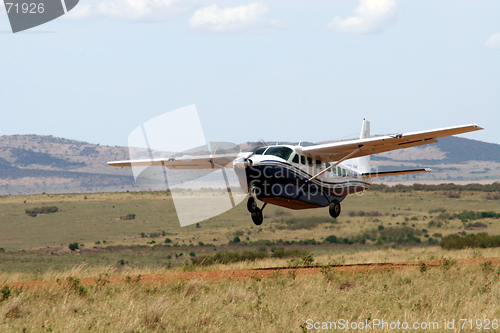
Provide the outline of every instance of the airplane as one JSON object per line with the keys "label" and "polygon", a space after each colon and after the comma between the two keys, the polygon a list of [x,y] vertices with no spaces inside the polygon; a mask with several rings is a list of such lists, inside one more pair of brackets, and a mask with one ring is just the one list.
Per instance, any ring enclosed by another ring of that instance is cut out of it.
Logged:
{"label": "airplane", "polygon": [[[275,205],[295,210],[328,207],[331,218],[337,218],[341,212],[341,203],[348,195],[368,190],[372,183],[372,178],[378,177],[431,172],[430,168],[425,168],[378,172],[372,172],[370,164],[370,155],[433,143],[439,138],[480,130],[484,128],[474,124],[417,132],[377,136],[370,136],[370,122],[363,118],[361,133],[358,139],[306,146],[296,145],[264,145],[251,152],[217,153],[217,148],[208,155],[188,155],[137,160],[107,162],[109,166],[122,167],[141,166],[139,167],[162,166],[172,170],[193,169],[223,169],[231,166],[237,176],[243,191],[248,194],[247,208],[255,225],[261,225],[264,218],[262,213],[267,204]],[[264,202],[262,208],[258,207],[257,200]]]}

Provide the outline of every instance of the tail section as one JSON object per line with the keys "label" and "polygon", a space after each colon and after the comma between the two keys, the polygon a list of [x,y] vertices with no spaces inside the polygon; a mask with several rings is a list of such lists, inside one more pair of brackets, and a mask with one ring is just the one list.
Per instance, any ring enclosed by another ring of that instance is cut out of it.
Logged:
{"label": "tail section", "polygon": [[[361,173],[370,173],[371,168],[370,167],[370,155],[362,157],[356,158],[357,162],[358,170]],[[359,139],[364,139],[370,137],[370,122],[363,118],[363,122]]]}

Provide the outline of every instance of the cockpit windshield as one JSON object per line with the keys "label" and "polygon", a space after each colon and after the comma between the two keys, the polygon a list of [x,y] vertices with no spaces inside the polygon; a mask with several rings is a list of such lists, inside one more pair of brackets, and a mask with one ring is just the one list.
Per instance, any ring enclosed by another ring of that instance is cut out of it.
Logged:
{"label": "cockpit windshield", "polygon": [[264,152],[268,147],[261,147],[254,151],[253,155],[262,155]]}
{"label": "cockpit windshield", "polygon": [[266,151],[264,155],[271,155],[279,157],[285,160],[288,160],[290,156],[293,152],[293,150],[287,147],[274,146],[276,147],[271,147]]}

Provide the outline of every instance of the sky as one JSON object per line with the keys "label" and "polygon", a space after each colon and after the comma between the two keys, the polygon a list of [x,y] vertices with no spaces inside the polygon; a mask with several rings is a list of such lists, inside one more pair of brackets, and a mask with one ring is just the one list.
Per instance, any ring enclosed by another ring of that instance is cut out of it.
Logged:
{"label": "sky", "polygon": [[0,3],[0,135],[27,134],[50,135],[105,145],[126,146],[128,135],[138,126],[166,112],[190,105],[196,105],[207,141],[225,141],[237,143],[262,140],[316,142],[354,137],[359,134],[363,117],[371,120],[371,134],[401,133],[474,123],[486,130],[463,135],[468,138],[500,144],[500,2],[477,0],[432,1],[372,0],[348,1],[294,0],[246,1],[202,0],[80,0],[79,4],[67,14],[51,22],[20,33],[12,34],[4,7]]}

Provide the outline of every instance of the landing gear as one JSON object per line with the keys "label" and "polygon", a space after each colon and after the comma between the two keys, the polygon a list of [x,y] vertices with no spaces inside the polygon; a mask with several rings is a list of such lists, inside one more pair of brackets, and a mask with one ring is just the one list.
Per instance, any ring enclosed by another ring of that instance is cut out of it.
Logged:
{"label": "landing gear", "polygon": [[262,212],[267,204],[266,202],[263,206],[262,209],[258,208],[256,200],[253,196],[250,196],[247,202],[247,208],[251,215],[253,222],[257,225],[261,225],[263,221],[263,214]]}
{"label": "landing gear", "polygon": [[252,196],[250,196],[247,202],[247,208],[250,213],[253,213],[258,208],[257,205],[255,198]]}
{"label": "landing gear", "polygon": [[251,216],[253,221],[255,225],[261,225],[263,221],[263,214],[261,209],[257,207],[256,207],[254,212],[251,213]]}
{"label": "landing gear", "polygon": [[329,214],[330,214],[332,218],[336,218],[340,215],[341,211],[341,207],[340,203],[336,200],[334,200],[330,203],[329,208]]}

